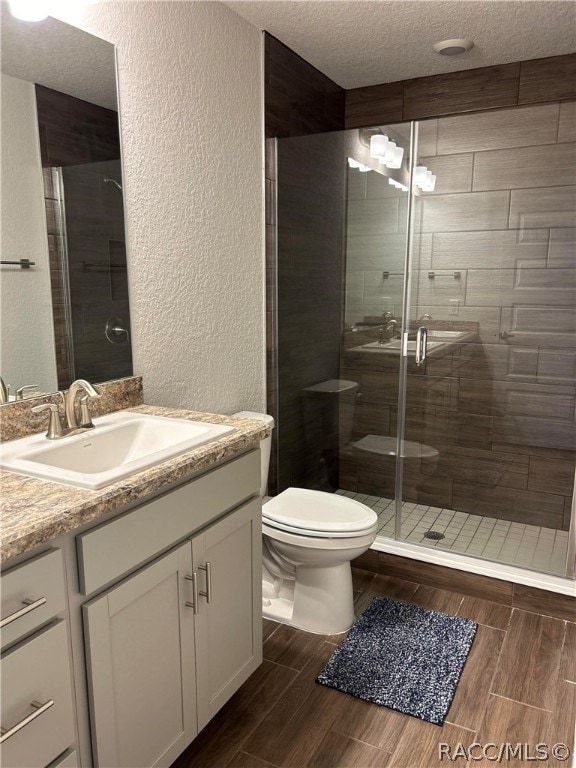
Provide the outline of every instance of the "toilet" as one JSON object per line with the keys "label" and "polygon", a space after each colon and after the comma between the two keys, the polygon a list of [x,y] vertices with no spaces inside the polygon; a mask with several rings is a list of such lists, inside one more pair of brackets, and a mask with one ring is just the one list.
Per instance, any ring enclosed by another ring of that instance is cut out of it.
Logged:
{"label": "toilet", "polygon": [[[263,553],[263,617],[308,631],[323,634],[336,634],[348,631],[355,619],[350,561],[365,552],[374,541],[377,531],[377,515],[371,508],[359,502],[340,495],[299,488],[288,488],[277,496],[269,499],[265,498],[271,443],[270,436],[261,442],[262,496],[264,500],[262,513]],[[264,420],[273,427],[274,422],[271,416],[250,412],[237,412],[234,417]]]}

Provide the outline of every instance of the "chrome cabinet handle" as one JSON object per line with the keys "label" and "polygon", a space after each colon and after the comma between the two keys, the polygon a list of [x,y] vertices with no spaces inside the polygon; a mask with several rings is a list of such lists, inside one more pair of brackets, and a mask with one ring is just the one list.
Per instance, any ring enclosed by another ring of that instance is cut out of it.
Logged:
{"label": "chrome cabinet handle", "polygon": [[416,350],[415,361],[417,366],[421,366],[425,362],[427,354],[427,331],[426,327],[422,326],[418,328],[416,339]]}
{"label": "chrome cabinet handle", "polygon": [[30,705],[36,710],[27,716],[8,730],[4,729],[0,729],[0,745],[18,732],[27,725],[35,720],[54,705],[54,700],[52,698],[43,704],[33,700]]}
{"label": "chrome cabinet handle", "polygon": [[200,565],[198,569],[205,571],[206,575],[206,592],[199,591],[199,595],[205,597],[208,604],[212,603],[211,602],[212,587],[211,582],[211,564],[208,560],[205,565]]}
{"label": "chrome cabinet handle", "polygon": [[34,601],[27,599],[23,601],[25,607],[11,614],[0,621],[0,628],[3,628],[19,618],[23,617],[32,611],[47,603],[46,596]]}
{"label": "chrome cabinet handle", "polygon": [[185,602],[186,607],[193,608],[194,614],[198,614],[198,604],[199,600],[198,596],[197,575],[198,573],[194,572],[190,577],[189,575],[185,576],[185,580],[192,582],[193,602]]}

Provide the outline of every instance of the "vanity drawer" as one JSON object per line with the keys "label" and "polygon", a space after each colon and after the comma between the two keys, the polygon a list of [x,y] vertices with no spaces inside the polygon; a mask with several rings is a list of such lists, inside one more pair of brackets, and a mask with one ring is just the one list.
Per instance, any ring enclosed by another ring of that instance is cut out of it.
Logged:
{"label": "vanity drawer", "polygon": [[[22,644],[6,652],[0,662],[1,685],[0,724],[5,731],[0,746],[0,763],[11,768],[28,768],[32,766],[47,766],[65,751],[75,740],[67,632],[65,622],[60,620]],[[37,704],[46,706],[38,709]],[[16,728],[22,722],[22,728]]]}
{"label": "vanity drawer", "polygon": [[258,493],[260,486],[260,450],[256,449],[205,474],[200,477],[101,526],[77,537],[80,593],[88,595],[135,569],[143,563]]}
{"label": "vanity drawer", "polygon": [[48,622],[65,608],[64,568],[61,551],[54,549],[4,572],[0,577],[0,587],[1,643],[4,648]]}

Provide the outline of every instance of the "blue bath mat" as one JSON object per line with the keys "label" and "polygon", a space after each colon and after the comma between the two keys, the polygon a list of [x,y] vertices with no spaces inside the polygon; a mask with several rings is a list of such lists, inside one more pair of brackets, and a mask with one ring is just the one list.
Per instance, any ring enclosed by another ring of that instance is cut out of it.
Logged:
{"label": "blue bath mat", "polygon": [[368,701],[408,714],[437,725],[442,725],[453,698],[457,684],[476,632],[477,624],[471,620],[444,614],[415,605],[382,597],[376,597],[358,619],[336,650],[319,676],[317,682]]}

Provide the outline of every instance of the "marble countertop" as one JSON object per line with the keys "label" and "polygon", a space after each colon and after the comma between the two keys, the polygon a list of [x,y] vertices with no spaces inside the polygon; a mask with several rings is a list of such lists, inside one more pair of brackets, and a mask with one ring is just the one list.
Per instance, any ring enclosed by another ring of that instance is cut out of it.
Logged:
{"label": "marble countertop", "polygon": [[270,432],[268,425],[261,421],[184,410],[143,405],[126,410],[132,412],[236,426],[234,433],[167,460],[104,488],[94,491],[34,478],[0,470],[1,507],[1,528],[0,563],[8,560],[73,529],[95,520],[109,512],[145,500],[164,486],[184,481],[193,475],[258,445]]}

